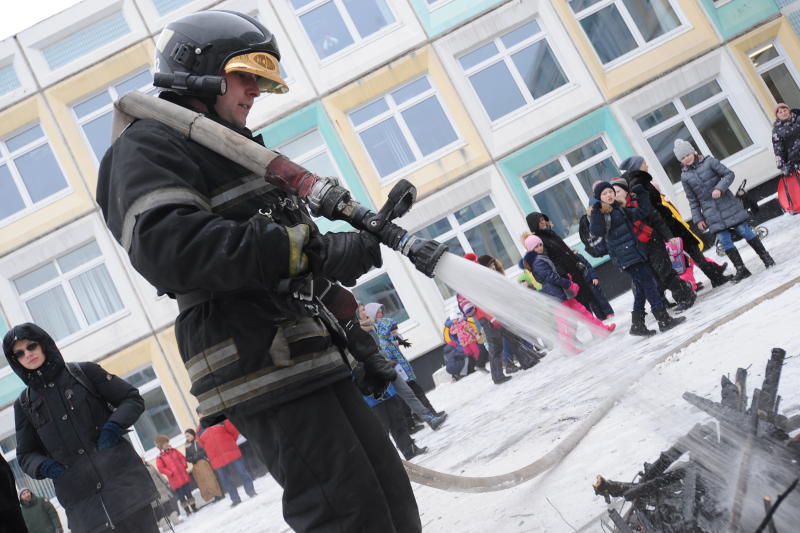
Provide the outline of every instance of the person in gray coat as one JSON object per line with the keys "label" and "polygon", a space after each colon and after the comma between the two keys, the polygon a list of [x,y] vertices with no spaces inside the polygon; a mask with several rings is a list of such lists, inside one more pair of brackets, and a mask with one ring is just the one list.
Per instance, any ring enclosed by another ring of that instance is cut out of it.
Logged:
{"label": "person in gray coat", "polygon": [[3,350],[9,365],[27,386],[14,403],[18,461],[23,471],[35,479],[52,478],[58,502],[65,508],[70,530],[74,533],[99,533],[113,530],[117,533],[159,533],[151,504],[158,496],[155,486],[132,445],[122,436],[144,411],[144,401],[135,387],[92,362],[66,363],[51,336],[34,324],[27,323],[12,327],[3,338]]}
{"label": "person in gray coat", "polygon": [[730,190],[735,176],[733,171],[711,156],[700,156],[691,143],[677,138],[674,143],[674,155],[682,163],[681,181],[692,212],[692,218],[700,231],[710,231],[715,234],[736,269],[736,273],[732,281],[736,283],[751,275],[745,266],[738,251],[733,242],[730,231],[734,231],[745,240],[756,252],[767,269],[776,264],[758,237],[747,222],[748,216],[747,212],[741,203]]}

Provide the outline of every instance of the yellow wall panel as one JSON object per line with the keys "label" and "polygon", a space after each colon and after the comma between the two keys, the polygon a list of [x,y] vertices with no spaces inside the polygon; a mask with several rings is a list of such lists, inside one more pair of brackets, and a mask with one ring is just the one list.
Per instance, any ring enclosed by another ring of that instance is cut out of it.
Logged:
{"label": "yellow wall panel", "polygon": [[191,397],[185,384],[181,382],[180,372],[172,372],[178,370],[186,373],[178,357],[179,368],[175,368],[175,363],[165,347],[166,358],[154,336],[148,337],[109,356],[100,362],[101,366],[110,372],[122,376],[149,364],[152,365],[160,381],[161,386],[179,425],[183,429],[196,427],[196,423],[192,404],[187,400]]}
{"label": "yellow wall panel", "polygon": [[790,61],[789,68],[797,71],[800,67],[800,39],[786,18],[782,17],[763,26],[733,41],[729,46],[730,50],[740,65],[742,71],[753,88],[760,103],[763,107],[770,121],[775,120],[774,108],[777,103],[767,88],[765,83],[755,69],[748,55],[749,52],[770,41],[777,41]]}
{"label": "yellow wall panel", "polygon": [[700,3],[694,0],[678,0],[678,5],[684,16],[688,30],[610,69],[606,70],[596,54],[591,44],[567,2],[552,2],[555,8],[602,92],[609,99],[620,95],[672,68],[682,64],[721,42],[711,23],[707,18]]}
{"label": "yellow wall panel", "polygon": [[[157,334],[157,338],[176,379],[182,395],[186,400],[190,407],[191,415],[194,420],[195,414],[195,409],[198,404],[197,400],[190,394],[191,383],[185,366],[180,355],[177,342],[175,335],[174,327],[168,327]],[[186,427],[195,427],[193,425]]]}
{"label": "yellow wall panel", "polygon": [[68,144],[72,150],[76,161],[93,197],[96,189],[98,167],[90,147],[84,137],[71,109],[71,105],[77,101],[144,67],[151,67],[153,55],[153,47],[151,39],[147,39],[67,79],[45,91],[46,96],[61,127]]}
{"label": "yellow wall panel", "polygon": [[426,72],[437,91],[440,100],[461,140],[459,147],[420,167],[412,166],[412,170],[401,176],[416,185],[420,198],[440,188],[488,161],[489,155],[460,98],[432,49],[427,47],[416,51],[325,98],[323,102],[355,165],[370,196],[377,205],[383,204],[394,182],[381,183],[380,179],[347,116],[347,112]]}
{"label": "yellow wall panel", "polygon": [[68,184],[68,189],[54,196],[54,200],[46,201],[38,208],[0,228],[0,255],[85,214],[93,209],[93,202],[83,181],[55,120],[48,110],[45,100],[37,94],[1,112],[0,112],[0,136],[6,136],[25,126],[38,122],[47,137],[50,146]]}

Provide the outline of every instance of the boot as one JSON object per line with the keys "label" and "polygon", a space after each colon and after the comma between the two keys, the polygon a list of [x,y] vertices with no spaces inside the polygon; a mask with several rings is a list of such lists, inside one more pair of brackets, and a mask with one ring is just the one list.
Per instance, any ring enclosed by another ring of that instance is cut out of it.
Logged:
{"label": "boot", "polygon": [[647,329],[645,322],[645,312],[632,311],[631,316],[632,316],[631,323],[631,327],[629,333],[631,335],[648,337],[656,334],[656,331]]}
{"label": "boot", "polygon": [[690,308],[694,305],[696,298],[696,294],[692,289],[690,284],[675,276],[670,284],[670,288],[673,298],[679,303],[675,308],[676,312],[684,311]]}
{"label": "boot", "polygon": [[506,382],[513,378],[509,376],[504,375],[494,380],[494,384],[498,385]]}
{"label": "boot", "polygon": [[656,317],[660,331],[663,332],[673,328],[686,320],[686,317],[671,317],[665,309],[659,310],[652,309],[652,314]]}
{"label": "boot", "polygon": [[422,454],[427,453],[428,449],[427,447],[421,447],[417,446],[415,442],[412,441],[411,449],[406,453],[404,453],[405,459],[409,460],[418,455]]}
{"label": "boot", "polygon": [[756,238],[746,241],[753,249],[761,259],[766,268],[771,268],[769,267],[775,266],[775,262],[768,252],[766,250],[763,244],[757,236]]}
{"label": "boot", "polygon": [[188,502],[182,502],[182,506],[185,513],[187,517],[192,514],[192,510]]}
{"label": "boot", "polygon": [[435,431],[442,425],[447,417],[447,414],[443,414],[441,415],[434,415],[429,418],[427,422],[431,429]]}
{"label": "boot", "polygon": [[194,497],[189,497],[187,500],[188,504],[192,511],[196,513],[197,511],[196,503]]}
{"label": "boot", "polygon": [[735,284],[752,275],[745,266],[739,253],[737,248],[734,247],[728,250],[725,250],[726,255],[729,257],[736,270],[734,277],[730,280]]}
{"label": "boot", "polygon": [[506,374],[510,374],[515,373],[521,369],[515,365],[512,361],[506,361],[504,365],[504,370]]}
{"label": "boot", "polygon": [[728,265],[728,263],[723,263],[721,266],[707,261],[705,268],[701,267],[703,271],[710,280],[712,288],[715,288],[724,284],[733,279],[733,276],[725,275],[724,272]]}

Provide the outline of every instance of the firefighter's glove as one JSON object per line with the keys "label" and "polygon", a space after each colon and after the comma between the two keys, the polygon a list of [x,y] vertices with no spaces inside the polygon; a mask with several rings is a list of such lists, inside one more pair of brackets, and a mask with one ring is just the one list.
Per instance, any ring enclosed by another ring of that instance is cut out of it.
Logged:
{"label": "firefighter's glove", "polygon": [[314,273],[341,283],[346,286],[353,286],[358,278],[367,272],[373,267],[380,267],[382,263],[378,239],[369,233],[363,232],[343,232],[312,236],[304,251],[308,255],[311,268]]}
{"label": "firefighter's glove", "polygon": [[102,428],[96,444],[98,450],[109,449],[117,445],[121,436],[124,431],[120,426],[112,422],[106,422]]}
{"label": "firefighter's glove", "polygon": [[38,475],[44,478],[48,478],[54,480],[59,478],[65,471],[65,467],[59,462],[53,459],[46,459],[38,468]]}
{"label": "firefighter's glove", "polygon": [[357,386],[363,395],[367,396],[371,396],[376,399],[380,399],[384,394],[389,385],[396,379],[397,373],[390,361],[376,352],[363,358],[363,360],[357,364],[353,370],[353,374]]}

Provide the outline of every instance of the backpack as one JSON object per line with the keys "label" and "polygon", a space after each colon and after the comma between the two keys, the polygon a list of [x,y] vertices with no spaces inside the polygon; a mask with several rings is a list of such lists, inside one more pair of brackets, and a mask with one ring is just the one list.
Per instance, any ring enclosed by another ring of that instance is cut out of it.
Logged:
{"label": "backpack", "polygon": [[666,242],[665,244],[673,269],[679,274],[683,274],[687,269],[687,264],[684,252],[682,239],[678,237],[679,242],[678,246],[671,241]]}
{"label": "backpack", "polygon": [[[579,236],[581,241],[584,245],[586,252],[593,257],[597,258],[601,258],[609,254],[604,236],[596,237],[591,234],[589,229],[590,225],[588,215],[584,214],[579,218]],[[606,225],[608,229],[610,217],[606,214]]]}

